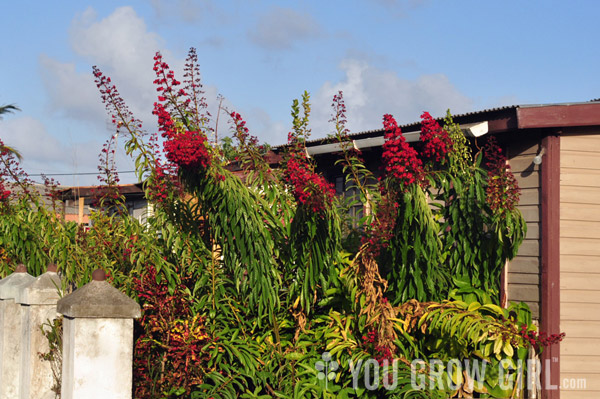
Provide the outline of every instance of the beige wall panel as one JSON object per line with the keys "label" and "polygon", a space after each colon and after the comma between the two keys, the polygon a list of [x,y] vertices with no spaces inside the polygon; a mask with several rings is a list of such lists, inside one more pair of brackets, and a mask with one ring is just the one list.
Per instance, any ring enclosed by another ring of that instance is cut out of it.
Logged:
{"label": "beige wall panel", "polygon": [[575,203],[580,204],[598,204],[600,197],[600,185],[594,187],[570,186],[561,186],[560,193],[560,198],[561,202]]}
{"label": "beige wall panel", "polygon": [[532,318],[535,320],[538,320],[539,318],[539,311],[540,307],[539,302],[540,304],[539,299],[535,302],[524,301],[528,306],[530,309],[532,314]]}
{"label": "beige wall panel", "polygon": [[583,204],[561,203],[560,210],[560,216],[561,220],[573,220],[596,221],[600,221],[600,204]]}
{"label": "beige wall panel", "polygon": [[[591,393],[600,394],[600,374],[592,373],[582,370],[583,371],[572,373],[561,373],[561,399],[570,398],[575,398],[580,399],[582,393]],[[596,397],[600,399],[600,395]]]}
{"label": "beige wall panel", "polygon": [[561,272],[582,273],[600,273],[600,256],[595,256],[565,255],[561,255],[560,260]]}
{"label": "beige wall panel", "polygon": [[600,152],[600,134],[595,135],[575,136],[565,136],[561,143],[561,151],[573,151],[596,152]]}
{"label": "beige wall panel", "polygon": [[574,373],[581,372],[585,370],[596,373],[600,373],[600,356],[577,356],[563,355],[561,352],[561,357],[560,361],[561,371],[568,373]]}
{"label": "beige wall panel", "polygon": [[600,356],[600,338],[582,338],[570,337],[572,338],[565,337],[565,339],[561,342],[560,346],[560,350],[561,354],[570,355],[593,356]]}
{"label": "beige wall panel", "polygon": [[[590,291],[598,291],[600,294],[600,274],[571,273],[567,272],[560,272],[560,289],[568,289]],[[600,303],[600,297],[598,302]]]}
{"label": "beige wall panel", "polygon": [[561,220],[560,225],[560,233],[561,237],[578,238],[591,238],[600,239],[600,222],[598,221],[567,220]]}
{"label": "beige wall panel", "polygon": [[[600,169],[600,158],[597,153],[578,151],[565,151],[561,150],[560,163],[561,168],[595,169]],[[561,143],[563,142],[561,139]]]}
{"label": "beige wall panel", "polygon": [[[560,325],[561,332],[565,332],[569,338],[600,338],[600,321],[591,321],[583,323],[576,321],[563,321]],[[600,363],[598,365],[598,371],[600,374]]]}
{"label": "beige wall panel", "polygon": [[561,321],[600,321],[600,304],[598,303],[593,304],[581,303],[565,303],[561,301],[560,313],[561,317]]}
{"label": "beige wall panel", "polygon": [[[595,397],[600,398],[600,266],[599,262],[600,258],[600,135],[591,135],[574,136],[564,135],[560,141],[561,157],[560,194],[561,205],[560,212],[560,300],[560,329],[567,335],[560,346],[561,362],[561,399]],[[586,379],[586,390],[582,391],[568,385],[564,385],[582,378]]]}
{"label": "beige wall panel", "polygon": [[561,393],[561,399],[600,399],[600,391],[584,390],[573,390],[569,391],[562,388]]}
{"label": "beige wall panel", "polygon": [[568,303],[599,303],[600,299],[600,291],[594,291],[575,289],[561,289],[561,302]]}
{"label": "beige wall panel", "polygon": [[560,253],[567,255],[577,255],[600,256],[600,239],[577,238],[561,237],[560,242]]}
{"label": "beige wall panel", "polygon": [[600,183],[600,170],[591,169],[562,168],[560,176],[561,186],[575,186],[594,187],[598,187]]}

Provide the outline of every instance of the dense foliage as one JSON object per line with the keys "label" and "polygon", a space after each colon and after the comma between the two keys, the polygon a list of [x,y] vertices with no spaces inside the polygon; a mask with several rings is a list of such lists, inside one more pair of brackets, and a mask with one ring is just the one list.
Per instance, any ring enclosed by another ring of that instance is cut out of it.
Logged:
{"label": "dense foliage", "polygon": [[[13,175],[25,189],[2,195],[0,217],[1,272],[4,277],[20,262],[28,263],[31,274],[40,274],[49,261],[55,262],[72,288],[89,282],[92,269],[103,267],[113,284],[142,303],[143,315],[136,325],[134,380],[135,398],[285,398],[384,397],[519,396],[524,392],[514,384],[515,370],[506,373],[513,381],[506,388],[492,371],[481,381],[449,370],[438,379],[427,366],[417,373],[432,383],[420,388],[411,383],[411,361],[421,358],[426,366],[435,359],[484,359],[496,368],[504,357],[511,366],[553,340],[538,337],[525,304],[499,308],[499,275],[507,260],[515,256],[526,228],[517,207],[518,188],[499,147],[492,142],[474,151],[449,114],[443,126],[424,112],[420,143],[408,144],[392,115],[384,115],[383,173],[378,180],[364,165],[360,152],[351,145],[341,93],[334,97],[332,119],[348,186],[356,188],[365,211],[361,220],[348,222],[342,201],[327,181],[315,171],[316,166],[303,147],[309,135],[310,101],[307,93],[292,105],[293,126],[280,168],[271,168],[239,113],[230,112],[234,148],[228,140],[226,151],[210,139],[214,134],[200,82],[196,52],[191,49],[181,83],[158,53],[155,58],[157,100],[153,109],[158,121],[158,133],[148,134],[127,107],[111,80],[94,67],[96,82],[118,132],[129,137],[124,149],[133,157],[154,211],[144,226],[126,215],[112,158],[114,141],[110,140],[101,155],[105,186],[98,190],[98,205],[89,230],[65,221],[11,171],[15,156],[3,151],[2,185]],[[357,251],[345,252],[346,232],[355,227],[362,243]],[[243,181],[226,167],[232,157],[244,171]]]}

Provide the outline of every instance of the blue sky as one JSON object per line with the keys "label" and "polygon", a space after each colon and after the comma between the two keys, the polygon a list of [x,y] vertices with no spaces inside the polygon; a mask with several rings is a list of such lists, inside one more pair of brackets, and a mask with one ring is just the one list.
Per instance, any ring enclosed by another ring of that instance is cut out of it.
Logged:
{"label": "blue sky", "polygon": [[[0,138],[22,151],[29,173],[79,173],[96,171],[97,156],[104,141],[113,133],[91,76],[91,65],[98,65],[114,82],[148,131],[155,130],[155,121],[150,114],[154,95],[152,69],[154,51],[160,50],[169,64],[179,72],[189,48],[196,46],[208,101],[215,109],[219,93],[229,109],[242,113],[254,135],[272,144],[283,144],[291,125],[290,104],[306,90],[311,93],[313,109],[313,137],[324,137],[331,131],[328,121],[332,95],[343,89],[348,109],[349,126],[354,132],[380,128],[383,113],[393,113],[401,123],[416,121],[424,109],[439,117],[449,107],[455,114],[503,105],[586,101],[600,97],[600,54],[598,50],[600,3],[595,0],[560,1],[422,0],[271,1],[249,0],[214,0],[80,1],[37,2],[25,1],[5,3],[0,19],[0,31],[4,39],[0,51],[0,104],[14,103],[23,110],[0,120]],[[64,185],[92,184],[94,176],[60,176]],[[132,163],[121,154],[118,165],[120,170],[132,170]],[[229,133],[222,117],[218,134]],[[122,179],[129,182],[134,176],[125,174]]]}

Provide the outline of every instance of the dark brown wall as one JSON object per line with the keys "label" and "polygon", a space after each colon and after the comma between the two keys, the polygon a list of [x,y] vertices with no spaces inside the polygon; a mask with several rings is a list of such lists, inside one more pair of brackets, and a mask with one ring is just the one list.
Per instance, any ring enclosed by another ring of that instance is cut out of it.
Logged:
{"label": "dark brown wall", "polygon": [[511,261],[508,267],[508,285],[507,300],[512,301],[522,301],[527,303],[531,309],[534,318],[539,318],[540,312],[540,206],[540,167],[533,164],[533,159],[539,151],[541,143],[541,134],[537,132],[521,132],[517,135],[510,135],[503,140],[507,149],[507,153],[512,170],[516,177],[521,188],[521,195],[519,207],[527,223],[527,235],[519,250],[517,257]]}

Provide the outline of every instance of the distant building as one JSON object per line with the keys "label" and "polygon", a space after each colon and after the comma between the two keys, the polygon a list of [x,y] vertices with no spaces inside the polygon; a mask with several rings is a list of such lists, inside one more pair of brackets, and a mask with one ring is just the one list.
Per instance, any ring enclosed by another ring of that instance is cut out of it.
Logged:
{"label": "distant building", "polygon": [[[90,214],[96,200],[95,198],[94,191],[98,187],[90,186],[78,186],[65,189],[61,191],[61,197],[63,205],[62,211],[66,221],[73,221],[80,224],[89,225],[90,221]],[[137,220],[141,223],[146,223],[147,218],[153,214],[153,206],[146,200],[144,190],[140,182],[135,184],[129,184],[119,185],[118,188],[121,194],[125,199],[125,204],[128,214]]]}

